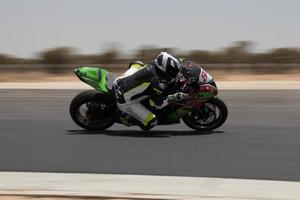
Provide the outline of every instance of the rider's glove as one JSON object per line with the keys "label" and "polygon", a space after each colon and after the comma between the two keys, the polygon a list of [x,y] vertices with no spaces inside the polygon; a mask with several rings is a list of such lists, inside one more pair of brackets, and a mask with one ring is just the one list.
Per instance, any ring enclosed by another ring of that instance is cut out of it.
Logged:
{"label": "rider's glove", "polygon": [[181,101],[187,98],[187,95],[181,92],[176,93],[171,95],[168,95],[168,100],[175,101]]}

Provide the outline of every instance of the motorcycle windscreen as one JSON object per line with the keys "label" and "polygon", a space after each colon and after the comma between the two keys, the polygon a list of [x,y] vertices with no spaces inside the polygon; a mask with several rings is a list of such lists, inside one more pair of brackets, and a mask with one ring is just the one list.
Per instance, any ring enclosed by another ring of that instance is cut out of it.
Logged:
{"label": "motorcycle windscreen", "polygon": [[205,70],[198,65],[190,61],[183,63],[185,69],[191,70],[189,76],[194,78],[194,80],[200,84],[205,84],[209,83],[213,80],[212,76],[208,74]]}

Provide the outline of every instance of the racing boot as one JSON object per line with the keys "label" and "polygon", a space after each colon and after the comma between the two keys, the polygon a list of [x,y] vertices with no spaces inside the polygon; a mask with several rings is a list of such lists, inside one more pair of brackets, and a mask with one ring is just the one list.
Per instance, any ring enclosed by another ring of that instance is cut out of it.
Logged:
{"label": "racing boot", "polygon": [[142,130],[144,131],[148,131],[154,127],[157,123],[157,119],[155,115],[153,113],[152,115],[152,119],[150,119],[147,123],[141,124],[139,125]]}

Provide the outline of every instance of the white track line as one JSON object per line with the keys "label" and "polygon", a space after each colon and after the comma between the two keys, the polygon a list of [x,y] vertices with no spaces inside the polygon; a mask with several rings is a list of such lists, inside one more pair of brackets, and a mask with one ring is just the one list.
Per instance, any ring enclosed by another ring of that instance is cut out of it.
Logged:
{"label": "white track line", "polygon": [[300,200],[300,182],[271,181],[261,180],[231,179],[213,178],[191,177],[161,176],[125,175],[93,174],[47,173],[32,173],[10,172],[0,172],[0,194],[5,195],[57,195],[113,197],[122,198],[149,198],[172,199],[220,199],[224,200],[231,199],[237,200],[244,199],[281,200]]}
{"label": "white track line", "polygon": [[[217,86],[218,84],[219,89],[223,90],[234,89],[244,90],[251,89],[285,89],[283,90],[290,89],[300,89],[300,81],[217,81]],[[0,89],[91,89],[91,87],[86,84],[79,81],[68,81],[64,82],[4,82],[0,83]]]}

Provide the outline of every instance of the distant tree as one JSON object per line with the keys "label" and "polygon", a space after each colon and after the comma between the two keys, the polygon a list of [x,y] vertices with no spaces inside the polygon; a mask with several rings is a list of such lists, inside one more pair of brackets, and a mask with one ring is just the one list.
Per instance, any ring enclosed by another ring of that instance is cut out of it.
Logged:
{"label": "distant tree", "polygon": [[133,59],[141,60],[146,63],[151,61],[155,59],[161,52],[166,52],[171,53],[171,54],[175,52],[175,49],[173,48],[158,48],[151,46],[145,46],[137,50],[136,54]]}
{"label": "distant tree", "polygon": [[239,41],[233,43],[232,46],[228,47],[224,49],[224,53],[226,56],[226,63],[244,63],[248,62],[248,58],[249,60],[251,56],[250,53],[251,47],[253,43],[249,41]]}
{"label": "distant tree", "polygon": [[5,64],[9,63],[9,57],[8,56],[4,54],[0,54],[0,64]]}
{"label": "distant tree", "polygon": [[67,47],[61,47],[57,48],[49,49],[41,53],[40,55],[42,62],[42,63],[51,64],[65,64],[72,63],[72,58],[74,50],[73,48]]}
{"label": "distant tree", "polygon": [[199,50],[195,50],[190,52],[185,56],[185,59],[191,60],[198,63],[208,63],[215,62],[214,57],[213,59],[212,53],[208,51]]}
{"label": "distant tree", "polygon": [[249,58],[247,63],[251,64],[260,63],[268,63],[272,62],[270,58],[270,54],[267,52],[265,53],[259,53],[251,54],[251,56]]}
{"label": "distant tree", "polygon": [[119,45],[112,43],[104,44],[104,49],[106,49],[103,53],[95,54],[74,54],[74,49],[70,47],[61,47],[49,49],[42,51],[39,55],[39,59],[31,58],[20,58],[9,56],[4,54],[0,54],[0,64],[30,64],[41,63],[46,64],[49,66],[46,70],[56,73],[60,72],[59,68],[60,64],[123,64],[128,63],[134,60],[141,60],[146,63],[152,62],[160,52],[165,51],[198,63],[222,63],[226,64],[237,63],[248,63],[252,64],[259,63],[300,63],[300,49],[294,48],[279,48],[264,52],[258,53],[253,53],[252,50],[253,42],[249,41],[239,41],[231,44],[230,46],[218,51],[194,50],[177,53],[176,49],[172,48],[160,48],[153,46],[144,46],[136,50],[134,54],[130,56],[122,56]]}
{"label": "distant tree", "polygon": [[98,56],[97,57],[96,59],[97,63],[106,64],[117,63],[118,61],[119,55],[119,51],[116,49],[109,49],[111,50],[107,50],[102,54]]}
{"label": "distant tree", "polygon": [[44,68],[50,73],[57,74],[62,73],[62,69],[61,69],[59,64],[68,64],[73,63],[74,58],[73,51],[74,53],[74,49],[69,47],[57,47],[59,48],[54,48],[46,50],[41,53],[40,54],[41,63],[46,64],[48,65]]}
{"label": "distant tree", "polygon": [[269,53],[269,57],[271,61],[271,62],[278,63],[299,63],[300,61],[300,51],[299,49],[289,48],[277,48],[279,49],[274,49]]}

